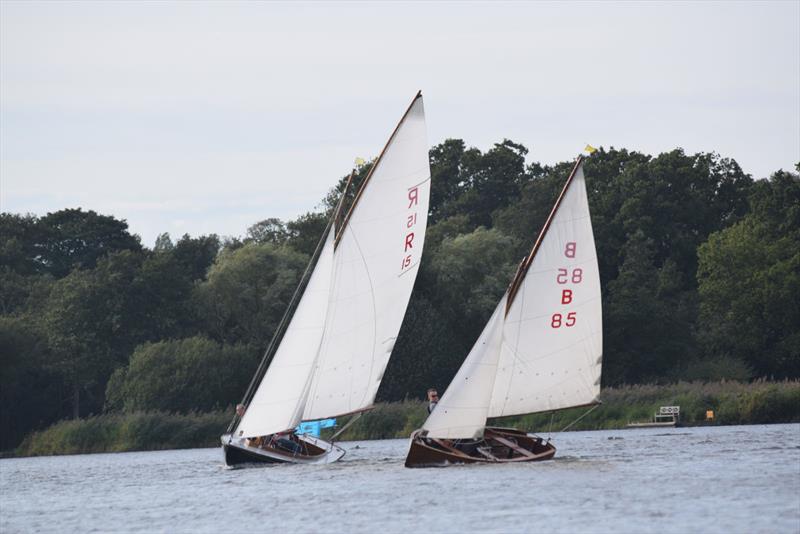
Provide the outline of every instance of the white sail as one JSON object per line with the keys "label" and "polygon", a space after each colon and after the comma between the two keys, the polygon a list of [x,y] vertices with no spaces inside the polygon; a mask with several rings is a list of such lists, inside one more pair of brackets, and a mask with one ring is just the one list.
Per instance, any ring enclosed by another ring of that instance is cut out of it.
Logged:
{"label": "white sail", "polygon": [[602,316],[599,272],[582,165],[579,163],[544,234],[505,318],[503,332],[503,344],[488,417],[494,417],[547,411],[595,403],[599,394],[602,353]]}
{"label": "white sail", "polygon": [[491,395],[495,380],[502,339],[503,321],[506,305],[506,297],[503,297],[459,370],[439,402],[424,424],[422,429],[427,431],[427,436],[435,438],[469,438],[481,436],[485,427]]}
{"label": "white sail", "polygon": [[334,259],[334,276],[325,331],[303,419],[308,421],[360,411],[372,405],[399,331],[416,277],[424,243],[430,188],[430,174],[423,102],[420,94],[414,101],[392,136],[359,195],[340,236]]}
{"label": "white sail", "polygon": [[316,265],[294,314],[269,367],[238,426],[239,435],[245,437],[262,436],[294,428],[300,422],[324,328],[333,272],[334,244],[334,233],[331,229]]}
{"label": "white sail", "polygon": [[585,405],[596,402],[599,394],[602,353],[602,317],[599,273],[582,166],[579,162],[551,216],[522,280],[515,293],[506,293],[439,403],[422,427],[430,438],[472,438],[482,434],[487,418],[538,412]]}

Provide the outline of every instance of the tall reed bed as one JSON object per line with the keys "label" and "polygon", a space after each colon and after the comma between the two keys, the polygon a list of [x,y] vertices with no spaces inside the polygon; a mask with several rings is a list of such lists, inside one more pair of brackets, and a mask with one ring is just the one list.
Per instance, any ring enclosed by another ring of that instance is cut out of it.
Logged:
{"label": "tall reed bed", "polygon": [[[569,426],[570,430],[621,429],[630,422],[649,420],[661,405],[680,405],[681,421],[689,425],[705,422],[707,409],[715,412],[715,424],[756,424],[800,422],[800,381],[771,382],[762,380],[749,383],[731,382],[699,383],[682,382],[670,385],[638,385],[604,389],[601,394],[602,404],[594,409],[583,408],[490,420],[490,424],[514,427],[543,434],[560,431]],[[26,456],[206,447],[216,446],[220,435],[229,423],[231,410],[205,413],[171,414],[160,412],[140,412],[125,414],[108,414],[80,420],[63,421],[27,437],[15,454]],[[341,435],[339,440],[359,440],[405,438],[422,425],[427,417],[426,401],[410,400],[401,402],[380,403],[371,411],[366,413]]]}
{"label": "tall reed bed", "polygon": [[230,412],[217,411],[206,413],[172,414],[161,412],[138,412],[126,414],[108,414],[77,420],[65,420],[28,436],[16,451],[17,455],[28,456],[112,452],[209,447],[219,443],[219,436],[226,427],[230,419]]}

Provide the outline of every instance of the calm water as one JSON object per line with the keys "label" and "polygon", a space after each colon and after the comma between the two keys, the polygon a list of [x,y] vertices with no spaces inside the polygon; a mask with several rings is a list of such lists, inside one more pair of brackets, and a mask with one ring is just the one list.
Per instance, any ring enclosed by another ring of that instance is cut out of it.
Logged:
{"label": "calm water", "polygon": [[435,533],[462,532],[746,532],[800,532],[800,424],[706,428],[654,429],[564,433],[554,436],[558,459],[548,462],[499,466],[465,466],[436,469],[406,469],[402,466],[408,442],[401,440],[343,443],[348,453],[340,463],[326,466],[279,466],[233,470],[224,467],[220,449],[207,449],[0,460],[0,532],[76,531],[81,532],[219,532],[225,529],[253,532],[381,532]]}

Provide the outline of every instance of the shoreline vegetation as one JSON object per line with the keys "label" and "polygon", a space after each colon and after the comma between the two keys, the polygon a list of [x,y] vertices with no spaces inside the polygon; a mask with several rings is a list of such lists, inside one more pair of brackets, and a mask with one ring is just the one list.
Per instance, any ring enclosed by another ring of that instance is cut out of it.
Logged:
{"label": "shoreline vegetation", "polygon": [[[546,436],[560,431],[575,421],[569,430],[623,429],[629,422],[648,421],[661,405],[679,405],[681,409],[681,423],[687,426],[705,423],[706,410],[715,410],[714,425],[791,423],[800,422],[800,380],[774,381],[759,380],[748,383],[731,381],[709,382],[680,382],[668,385],[636,385],[602,389],[602,404],[587,414],[588,408],[583,408],[490,420],[490,425],[511,426]],[[43,430],[29,434],[15,451],[6,451],[3,456],[37,456],[215,447],[231,418],[232,409],[176,414],[157,411],[103,414],[82,419],[61,421]],[[397,402],[379,403],[357,421],[340,437],[341,441],[405,438],[422,425],[427,415],[426,402],[417,399]]]}
{"label": "shoreline vegetation", "polygon": [[[332,187],[315,209],[284,222],[264,212],[241,236],[160,234],[151,247],[130,231],[126,221],[79,205],[41,215],[0,212],[0,451],[29,450],[38,454],[213,445],[255,374],[336,206],[343,198],[346,213],[374,163],[364,162],[351,174],[329,176]],[[800,163],[792,170],[778,170],[767,178],[749,176],[734,160],[714,153],[686,153],[680,148],[654,155],[618,148],[600,148],[584,159],[588,196],[601,283],[603,322],[602,387],[703,382],[800,379]],[[423,421],[424,404],[402,401],[422,397],[428,387],[444,388],[454,377],[543,226],[574,163],[572,159],[552,164],[537,163],[526,147],[506,138],[483,151],[458,138],[430,147],[431,190],[428,223],[418,277],[376,399],[385,404],[361,419],[344,438],[404,436]],[[667,393],[629,406],[617,404],[611,391],[602,397],[607,403],[582,419],[575,429],[625,424],[628,420],[649,419],[658,404],[681,404],[685,422],[705,415],[706,400],[697,415]],[[738,404],[732,409],[718,408],[722,422],[763,421]],[[550,429],[550,415],[519,419],[526,428]],[[551,428],[560,430],[584,411],[554,414]]]}

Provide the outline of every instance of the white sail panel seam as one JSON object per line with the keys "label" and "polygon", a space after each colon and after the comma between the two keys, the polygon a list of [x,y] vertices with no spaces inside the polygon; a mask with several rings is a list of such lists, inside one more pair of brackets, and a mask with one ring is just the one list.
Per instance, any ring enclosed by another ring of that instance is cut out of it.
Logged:
{"label": "white sail panel seam", "polygon": [[[363,253],[355,231],[351,230],[350,235],[363,262],[364,268],[370,288],[371,298],[371,302],[373,310],[372,318],[373,336],[372,353],[369,362],[370,362],[369,377],[372,379],[375,359],[377,338],[377,318],[378,316],[377,305],[375,301],[375,288],[372,281],[372,277],[369,269],[369,265]],[[352,399],[354,374],[351,373],[350,378],[349,406],[353,406]],[[365,390],[359,405],[362,404],[370,389],[369,384]]]}

